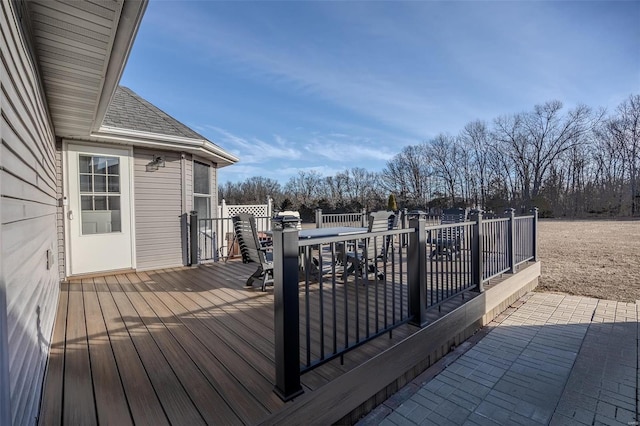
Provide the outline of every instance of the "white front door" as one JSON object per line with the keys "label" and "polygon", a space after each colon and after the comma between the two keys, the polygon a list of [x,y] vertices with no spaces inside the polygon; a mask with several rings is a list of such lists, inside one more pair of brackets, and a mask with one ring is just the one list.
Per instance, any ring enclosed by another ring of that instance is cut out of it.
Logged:
{"label": "white front door", "polygon": [[67,149],[67,165],[68,205],[66,217],[69,240],[69,274],[74,275],[130,268],[133,266],[131,224],[131,212],[130,169],[131,152],[127,149],[118,149],[68,144]]}

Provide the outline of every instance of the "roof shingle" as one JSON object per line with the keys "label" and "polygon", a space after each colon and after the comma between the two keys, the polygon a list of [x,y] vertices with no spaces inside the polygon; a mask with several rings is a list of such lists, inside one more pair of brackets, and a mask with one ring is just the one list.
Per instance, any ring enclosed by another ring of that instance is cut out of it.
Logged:
{"label": "roof shingle", "polygon": [[122,86],[118,86],[108,108],[102,125],[105,126],[170,136],[182,137],[203,140],[207,139],[145,100],[128,88]]}

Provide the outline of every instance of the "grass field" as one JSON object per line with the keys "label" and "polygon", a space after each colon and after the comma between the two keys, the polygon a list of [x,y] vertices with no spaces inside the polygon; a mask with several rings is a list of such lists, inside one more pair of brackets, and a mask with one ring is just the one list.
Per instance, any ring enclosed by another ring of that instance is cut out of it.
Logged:
{"label": "grass field", "polygon": [[590,221],[540,220],[539,225],[539,257],[542,262],[542,274],[538,291],[549,291],[588,296],[603,299],[632,302],[640,299],[640,221]]}

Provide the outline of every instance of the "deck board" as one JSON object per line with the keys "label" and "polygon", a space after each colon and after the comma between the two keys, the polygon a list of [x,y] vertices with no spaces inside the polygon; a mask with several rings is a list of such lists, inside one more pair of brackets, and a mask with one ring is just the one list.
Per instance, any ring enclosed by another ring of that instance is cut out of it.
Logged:
{"label": "deck board", "polygon": [[[181,345],[180,341],[170,330],[171,324],[176,324],[176,319],[171,315],[162,315],[169,313],[157,308],[161,303],[153,294],[148,292],[147,294],[133,293],[129,295],[131,302],[139,313],[143,322],[150,333],[156,340],[168,361],[172,365],[190,397],[199,410],[205,421],[210,424],[217,422],[228,423],[238,423],[240,420],[215,388],[216,383],[209,380],[207,375],[203,373],[194,361],[189,350],[192,345],[186,348]],[[120,283],[128,283],[139,291],[140,287],[132,283],[127,276],[116,276]]]}
{"label": "deck board", "polygon": [[[275,381],[273,291],[262,292],[259,288],[245,287],[244,282],[257,266],[234,261],[191,268],[177,268],[74,280],[63,286],[47,375],[40,424],[78,423],[123,424],[257,424],[287,406],[273,391]],[[302,375],[302,386],[306,393],[312,392],[414,333],[417,327],[405,324]],[[373,285],[337,283],[335,293],[337,332],[343,334],[345,317],[353,327],[356,304],[363,315],[365,306],[369,306],[371,320],[377,307],[383,310],[385,294],[382,285],[376,301]],[[317,320],[320,300],[318,283],[309,288],[312,352],[317,353],[321,328]],[[332,282],[323,280],[323,302],[326,308],[333,305]],[[333,328],[333,314],[330,308],[325,315],[325,332]],[[325,352],[333,351],[332,334],[325,334]],[[301,362],[305,362],[305,335],[301,333]],[[368,330],[363,318],[359,329],[362,337]],[[373,320],[368,331],[376,332]],[[352,330],[348,336],[352,343],[355,336]],[[77,410],[78,401],[86,401],[81,408]],[[391,287],[387,286],[387,297],[391,297]],[[343,337],[338,337],[338,345],[343,344]],[[64,387],[64,400],[59,396]],[[395,287],[397,298],[401,288]],[[302,290],[301,305],[305,304]]]}
{"label": "deck board", "polygon": [[[98,298],[113,352],[116,360],[126,398],[135,424],[149,424],[168,425],[169,423],[152,384],[140,359],[122,319],[115,301],[104,278],[95,278],[94,282]],[[95,386],[104,386],[101,382]],[[69,286],[78,285],[72,282]]]}
{"label": "deck board", "polygon": [[52,338],[46,376],[43,388],[43,394],[48,396],[43,399],[40,417],[48,419],[48,424],[54,426],[60,425],[62,421],[62,405],[64,374],[64,357],[66,341],[66,329],[67,319],[68,297],[69,293],[67,290],[68,284],[61,284],[61,288],[53,333]]}
{"label": "deck board", "polygon": [[93,280],[88,280],[82,283],[89,348],[89,352],[91,360],[91,367],[92,381],[104,384],[94,388],[97,414],[99,423],[125,425],[133,423],[122,385],[115,358],[111,346],[109,338],[100,307]]}
{"label": "deck board", "polygon": [[69,289],[65,354],[64,386],[63,399],[63,422],[69,424],[76,424],[91,425],[97,423],[95,404],[94,403],[90,361],[82,287],[77,286]]}
{"label": "deck board", "polygon": [[[187,348],[195,364],[216,383],[216,389],[223,393],[225,400],[236,414],[246,423],[254,423],[269,412],[262,404],[260,398],[256,398],[233,373],[244,374],[244,379],[253,379],[256,374],[253,369],[233,371],[234,363],[227,365],[219,357],[229,357],[229,348],[225,345],[216,345],[219,341],[212,342],[215,336],[198,318],[202,310],[199,306],[194,307],[196,313],[191,313],[188,308],[178,302],[175,297],[181,298],[180,292],[162,291],[161,287],[154,286],[153,294],[163,305],[155,304],[158,313],[161,318],[172,318],[173,324],[170,328],[183,347]],[[145,272],[139,275],[143,281],[152,281]]]}
{"label": "deck board", "polygon": [[107,283],[131,339],[140,359],[170,422],[174,424],[184,422],[195,425],[204,424],[202,417],[188,395],[176,374],[176,366],[169,363],[158,346],[155,334],[150,333],[130,301],[126,291],[122,289],[115,276],[107,277]]}

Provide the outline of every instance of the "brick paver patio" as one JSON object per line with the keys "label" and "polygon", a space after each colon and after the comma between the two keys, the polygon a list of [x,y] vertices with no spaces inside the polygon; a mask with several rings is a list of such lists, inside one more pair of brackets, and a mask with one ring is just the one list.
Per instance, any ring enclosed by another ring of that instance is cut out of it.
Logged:
{"label": "brick paver patio", "polygon": [[428,371],[360,421],[359,425],[502,425],[511,424],[534,425],[595,425],[638,425],[638,369],[639,333],[637,304],[602,300],[585,297],[543,293],[531,293],[519,301],[517,308],[513,308],[492,323],[481,339],[456,359],[440,366],[441,372],[434,377]]}

